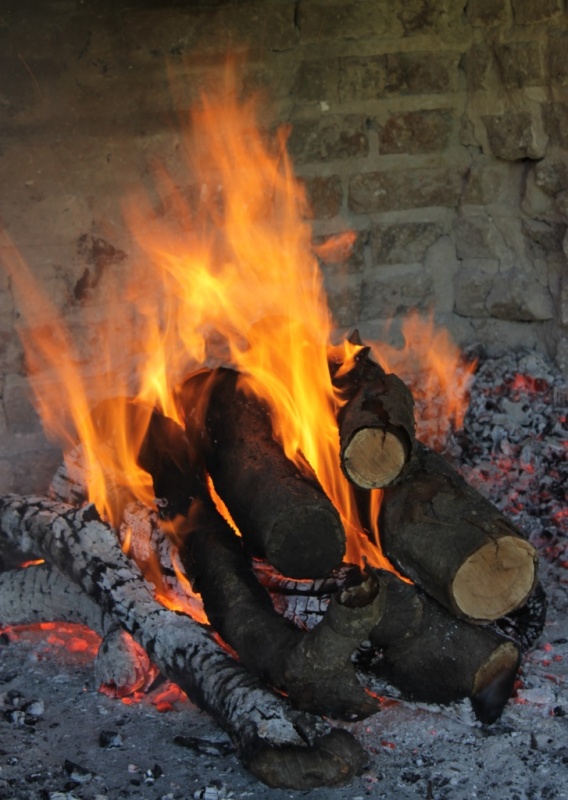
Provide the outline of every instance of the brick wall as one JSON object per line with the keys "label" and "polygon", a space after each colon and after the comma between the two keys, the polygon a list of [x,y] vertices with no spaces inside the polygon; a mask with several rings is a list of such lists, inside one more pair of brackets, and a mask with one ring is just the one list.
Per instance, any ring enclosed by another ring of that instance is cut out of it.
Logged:
{"label": "brick wall", "polygon": [[[311,198],[314,234],[318,241],[348,228],[358,232],[353,254],[344,262],[323,265],[331,306],[339,327],[359,326],[364,336],[379,336],[385,320],[405,314],[410,308],[431,309],[461,344],[480,342],[493,352],[523,345],[549,351],[568,372],[568,287],[566,225],[568,213],[568,22],[564,0],[254,0],[194,2],[138,0],[43,0],[3,0],[0,17],[0,219],[33,272],[39,276],[79,342],[84,338],[84,315],[112,316],[126,326],[132,321],[127,298],[105,293],[105,275],[119,276],[131,268],[131,242],[121,218],[121,202],[132,188],[149,181],[151,159],[158,156],[180,176],[180,139],[168,121],[175,104],[188,107],[205,79],[220,68],[227,48],[249,51],[242,86],[267,90],[276,120],[292,123],[289,150]],[[18,314],[8,278],[0,270],[0,489],[41,489],[60,455],[46,444],[28,398],[22,350],[13,328]],[[45,324],[38,308],[37,325]]]}

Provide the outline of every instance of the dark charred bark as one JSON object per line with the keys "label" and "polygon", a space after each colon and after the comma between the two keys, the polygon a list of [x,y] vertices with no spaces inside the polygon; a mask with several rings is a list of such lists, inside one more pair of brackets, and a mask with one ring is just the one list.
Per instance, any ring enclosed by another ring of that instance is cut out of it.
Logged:
{"label": "dark charred bark", "polygon": [[[387,374],[383,368],[369,357],[370,348],[364,347],[355,357],[353,367],[345,374],[341,369],[341,364],[330,360],[330,371],[334,387],[341,403],[337,415],[340,437],[340,459],[342,470],[350,482],[363,489],[383,488],[390,485],[400,477],[412,455],[414,443],[413,395],[403,382],[395,374]],[[355,344],[362,344],[356,331],[350,340]]]}
{"label": "dark charred bark", "polygon": [[340,563],[345,551],[345,535],[338,513],[324,493],[310,467],[306,463],[301,470],[290,461],[273,437],[269,411],[263,403],[242,388],[242,379],[233,369],[197,372],[185,382],[180,392],[180,404],[183,410],[188,438],[198,451],[203,447],[207,472],[211,475],[216,490],[226,505],[243,538],[244,547],[250,555],[265,558],[284,574],[302,578],[323,576]]}
{"label": "dark charred bark", "polygon": [[496,620],[524,604],[535,586],[537,558],[535,550],[516,528],[488,501],[462,479],[441,456],[419,445],[411,467],[402,483],[385,489],[379,520],[381,542],[384,553],[400,571],[458,616],[480,621]]}
{"label": "dark charred bark", "polygon": [[347,719],[361,718],[379,710],[375,700],[365,692],[358,682],[351,661],[352,653],[380,618],[382,611],[382,599],[379,583],[371,576],[357,586],[345,590],[334,597],[319,625],[310,632],[302,631],[275,612],[268,594],[258,582],[238,539],[228,525],[203,502],[193,505],[190,517],[190,533],[180,551],[180,556],[195,591],[201,594],[209,620],[222,637],[238,654],[241,661],[251,672],[287,694],[295,706],[314,712]]}
{"label": "dark charred bark", "polygon": [[479,720],[489,724],[498,718],[511,695],[521,656],[520,646],[491,628],[471,624],[457,618],[414,586],[403,582],[390,573],[382,573],[381,581],[385,587],[385,611],[381,620],[371,633],[371,643],[382,651],[382,657],[377,663],[377,670],[408,697],[423,702],[449,703],[466,697],[470,698],[474,712]]}
{"label": "dark charred bark", "polygon": [[142,578],[137,568],[122,552],[111,528],[100,520],[93,506],[77,509],[43,499],[6,496],[0,498],[0,538],[27,555],[45,558],[88,595],[103,612],[131,634],[165,675],[177,683],[197,705],[211,713],[230,735],[244,764],[260,779],[272,786],[302,789],[345,783],[360,769],[364,761],[363,749],[347,731],[333,729],[324,721],[291,708],[285,699],[270,692],[219,646],[210,632],[190,618],[164,608],[153,598],[150,585]]}

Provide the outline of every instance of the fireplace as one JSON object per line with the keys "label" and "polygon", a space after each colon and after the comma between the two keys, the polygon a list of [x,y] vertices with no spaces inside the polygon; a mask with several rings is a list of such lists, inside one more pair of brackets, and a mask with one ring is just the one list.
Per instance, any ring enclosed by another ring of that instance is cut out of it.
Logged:
{"label": "fireplace", "polygon": [[[197,183],[185,166],[187,107],[198,105],[197,92],[225,67],[217,32],[226,32],[234,51],[236,32],[253,24],[262,32],[262,50],[251,47],[236,69],[238,93],[252,97],[260,85],[270,93],[276,117],[292,123],[286,144],[306,188],[316,253],[335,322],[341,329],[358,327],[364,341],[374,341],[381,322],[394,317],[393,332],[410,308],[431,308],[462,345],[477,344],[484,360],[524,348],[542,353],[536,373],[550,356],[563,368],[563,234],[560,100],[564,76],[555,52],[562,40],[562,20],[553,9],[534,9],[529,20],[519,8],[486,9],[482,3],[468,6],[466,18],[439,17],[425,6],[420,17],[403,8],[379,12],[369,4],[337,5],[331,18],[321,4],[279,4],[252,8],[215,3],[193,9],[125,7],[99,13],[52,14],[46,23],[51,48],[59,43],[69,61],[41,84],[33,60],[20,45],[28,34],[28,20],[14,8],[6,23],[15,43],[7,92],[13,138],[27,125],[33,176],[21,182],[24,154],[4,164],[22,213],[4,214],[3,253],[13,270],[6,287],[7,316],[28,313],[27,334],[61,352],[61,339],[43,305],[35,300],[31,283],[16,297],[26,263],[40,277],[65,319],[79,352],[74,361],[90,379],[90,407],[101,398],[101,367],[86,356],[102,325],[112,324],[122,345],[114,348],[112,370],[131,363],[137,344],[126,336],[147,313],[147,272],[137,286],[127,279],[141,263],[135,240],[149,252],[159,250],[164,241],[153,239],[139,206],[118,207],[136,184],[148,190],[150,215],[169,226],[172,242],[194,235],[185,213],[189,207],[198,221],[204,201],[208,223],[226,211],[226,199],[204,172]],[[57,385],[45,364],[33,364],[33,348],[23,368],[18,345],[6,334],[3,394],[7,431],[4,489],[26,492],[44,490],[61,456],[45,445],[27,401],[26,369],[34,369],[41,398]],[[559,461],[565,463],[565,442],[561,439],[563,390],[560,376],[543,379],[526,366],[520,380],[552,394],[548,404],[560,415],[554,433]],[[562,564],[563,509],[557,505],[560,478],[554,478],[550,507],[555,529],[548,539],[532,531],[558,570]],[[524,72],[518,64],[518,41],[505,41],[502,34],[511,18],[520,30],[537,37],[526,50],[534,55],[534,69]],[[69,155],[76,147],[86,168],[71,187],[61,177],[61,148]],[[49,100],[60,91],[82,110],[61,121]],[[46,118],[53,124],[52,161],[32,155],[46,150],[38,127]],[[510,110],[497,95],[498,84],[526,101],[527,111]],[[149,92],[148,75],[165,77],[172,102]],[[545,102],[535,105],[535,90],[545,80],[552,86]],[[445,44],[435,57],[428,56],[426,35]],[[358,35],[372,51],[367,58],[352,47]],[[281,322],[259,318],[254,335]],[[482,483],[483,467],[474,462],[471,476]],[[521,451],[522,462],[534,466],[530,448]],[[387,32],[395,37],[387,49],[378,44]],[[244,208],[255,200],[253,190],[239,201]],[[40,223],[50,211],[56,219],[52,226]],[[206,346],[222,348],[226,342],[212,338]],[[49,53],[36,49],[34,58],[49,60]],[[58,186],[55,205],[46,187]],[[514,419],[527,410],[507,407]],[[193,36],[199,40],[200,58],[195,57]],[[138,119],[143,122],[141,135],[133,130]],[[19,710],[8,697],[7,712]],[[304,322],[314,323],[311,305]],[[512,398],[518,386],[507,382]],[[405,42],[393,53],[393,41]],[[305,236],[303,219],[297,235]],[[561,715],[561,702],[551,709]]]}

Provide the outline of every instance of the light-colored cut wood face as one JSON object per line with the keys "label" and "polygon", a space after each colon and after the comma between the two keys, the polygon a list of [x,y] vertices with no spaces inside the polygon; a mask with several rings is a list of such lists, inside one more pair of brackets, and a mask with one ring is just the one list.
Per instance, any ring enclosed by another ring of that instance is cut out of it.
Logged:
{"label": "light-colored cut wood face", "polygon": [[396,436],[390,432],[377,428],[363,428],[354,435],[346,450],[344,459],[345,467],[350,477],[356,485],[366,489],[383,488],[389,485],[401,472],[406,461],[406,452],[404,446]]}
{"label": "light-colored cut wood face", "polygon": [[485,620],[498,619],[523,603],[533,587],[535,579],[535,552],[533,547],[522,538],[513,536],[503,536],[487,543],[473,553],[462,565],[456,574],[453,583],[453,595],[459,611],[472,619]]}

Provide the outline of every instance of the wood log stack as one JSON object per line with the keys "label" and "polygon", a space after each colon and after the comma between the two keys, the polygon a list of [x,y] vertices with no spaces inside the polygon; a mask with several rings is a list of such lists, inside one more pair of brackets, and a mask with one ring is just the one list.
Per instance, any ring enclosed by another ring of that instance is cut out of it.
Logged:
{"label": "wood log stack", "polygon": [[[400,379],[385,372],[362,346],[350,370],[330,358],[330,377],[340,399],[337,409],[339,460],[368,528],[372,529],[370,491],[383,488],[379,527],[383,551],[410,583],[383,569],[340,568],[346,550],[342,520],[307,463],[293,464],[273,437],[270,410],[246,388],[246,378],[229,369],[202,370],[188,377],[177,395],[186,430],[155,411],[143,410],[150,422],[138,455],[139,464],[152,476],[160,516],[176,522],[178,554],[194,590],[201,595],[210,628],[158,605],[135,564],[121,552],[117,537],[91,506],[64,505],[43,498],[0,498],[1,542],[23,557],[43,557],[50,563],[34,570],[8,571],[0,575],[0,623],[13,625],[45,618],[80,618],[104,634],[115,625],[130,633],[154,663],[229,731],[246,766],[268,785],[301,789],[349,781],[365,758],[352,734],[321,721],[320,716],[357,720],[380,710],[377,700],[364,688],[352,657],[364,640],[381,655],[381,672],[409,698],[446,703],[468,696],[480,721],[495,721],[511,694],[522,651],[542,629],[544,605],[537,583],[535,550],[514,526],[460,477],[444,459],[415,440],[412,396]],[[328,586],[328,596],[314,626],[296,612],[291,619],[278,611],[279,586],[295,585],[308,595],[319,582]],[[529,619],[523,636],[513,636],[502,620],[522,611]],[[211,496],[210,480],[228,510],[231,523],[220,514]],[[111,399],[92,412],[97,424],[104,425]],[[133,430],[141,411],[133,401],[128,407]],[[76,502],[82,495],[76,484],[64,499]],[[77,599],[77,585],[87,597],[83,606]],[[146,510],[158,531],[157,514]]]}

